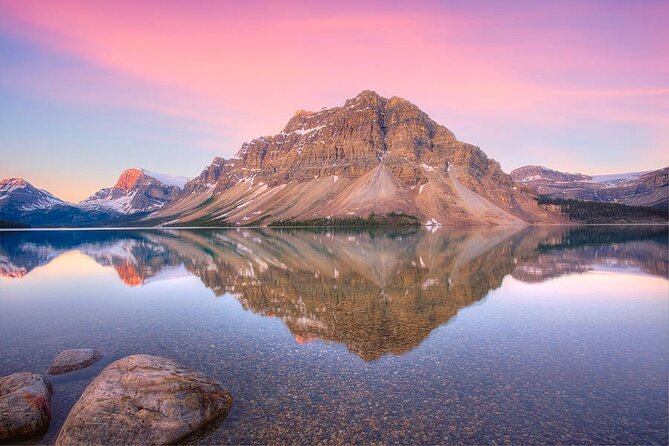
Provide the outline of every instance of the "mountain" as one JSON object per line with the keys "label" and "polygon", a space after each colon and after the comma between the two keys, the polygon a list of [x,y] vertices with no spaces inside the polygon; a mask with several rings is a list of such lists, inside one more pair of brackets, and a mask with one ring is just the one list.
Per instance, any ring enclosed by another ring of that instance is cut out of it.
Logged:
{"label": "mountain", "polygon": [[0,180],[0,221],[3,226],[37,225],[47,224],[51,221],[60,222],[64,220],[73,221],[84,220],[89,221],[89,217],[83,213],[74,205],[66,202],[56,197],[48,191],[37,188],[27,181],[21,178],[9,178]]}
{"label": "mountain", "polygon": [[520,184],[534,188],[540,194],[555,198],[575,199],[588,201],[611,202],[631,205],[665,207],[669,206],[669,167],[653,171],[648,171],[606,175],[589,175],[560,172],[541,166],[526,166],[513,170],[510,174],[513,179]]}
{"label": "mountain", "polygon": [[3,226],[18,226],[25,225],[34,226],[65,227],[98,226],[123,223],[137,219],[175,199],[181,194],[181,189],[187,181],[186,177],[181,177],[158,174],[141,169],[128,169],[121,174],[117,182],[113,187],[103,189],[87,199],[77,204],[65,202],[47,191],[36,188],[22,178],[8,178],[0,181],[0,220]]}
{"label": "mountain", "polygon": [[363,91],[357,97],[347,100],[344,105],[315,112],[297,111],[280,133],[255,139],[243,145],[233,159],[217,158],[198,176],[187,183],[180,198],[152,214],[147,221],[156,224],[196,224],[201,225],[260,224],[315,219],[365,217],[371,214],[403,213],[414,216],[427,225],[452,224],[499,224],[561,221],[561,217],[539,207],[535,200],[478,147],[459,141],[451,131],[435,122],[415,105],[399,97],[384,98],[371,91]]}
{"label": "mountain", "polygon": [[121,214],[132,214],[142,212],[149,212],[157,209],[174,200],[181,194],[181,190],[188,178],[153,173],[143,169],[131,168],[122,172],[116,184],[110,188],[105,188],[79,203],[80,208],[88,210],[100,210],[109,211]]}
{"label": "mountain", "polygon": [[34,226],[53,227],[68,226],[75,227],[100,225],[101,223],[111,221],[116,215],[112,213],[95,210],[84,210],[74,204],[63,201],[47,191],[36,188],[24,179],[18,178],[0,179],[0,222],[2,226],[19,227],[23,225]]}
{"label": "mountain", "polygon": [[66,203],[45,190],[35,188],[32,184],[21,178],[9,178],[0,180],[0,209],[3,213],[22,212],[26,212],[39,209],[49,209],[56,205],[66,205]]}
{"label": "mountain", "polygon": [[[384,98],[372,91],[364,91],[341,106],[313,112],[300,110],[294,115],[279,134],[257,138],[244,144],[233,158],[216,157],[199,175],[191,180],[135,168],[124,171],[113,187],[103,189],[76,205],[64,202],[20,179],[3,180],[0,195],[0,220],[36,226],[96,226],[118,224],[150,226],[212,226],[351,223],[364,224],[384,222],[419,223],[429,226],[450,225],[482,225],[567,222],[572,216],[559,206],[537,202],[538,195],[647,206],[668,206],[669,167],[656,171],[597,176],[561,172],[539,166],[525,166],[507,174],[477,146],[459,141],[449,129],[437,123],[412,103],[399,97]],[[607,210],[600,219],[609,223]]]}

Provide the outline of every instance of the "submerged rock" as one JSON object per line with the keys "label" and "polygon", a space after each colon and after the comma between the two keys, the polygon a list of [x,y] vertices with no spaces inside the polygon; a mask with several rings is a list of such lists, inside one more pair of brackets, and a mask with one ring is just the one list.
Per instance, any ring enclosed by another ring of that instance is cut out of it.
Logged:
{"label": "submerged rock", "polygon": [[56,356],[48,369],[48,373],[53,375],[62,374],[78,370],[89,366],[95,363],[102,357],[101,353],[96,350],[86,348],[88,349],[71,349],[63,351]]}
{"label": "submerged rock", "polygon": [[30,435],[46,429],[51,417],[52,386],[41,375],[28,372],[21,372],[0,378],[0,440]]}
{"label": "submerged rock", "polygon": [[155,445],[172,443],[186,436],[220,415],[226,414],[232,404],[232,396],[220,383],[168,359],[147,355],[132,355],[110,364],[91,382],[69,414],[56,440],[56,445],[97,444],[136,444]]}

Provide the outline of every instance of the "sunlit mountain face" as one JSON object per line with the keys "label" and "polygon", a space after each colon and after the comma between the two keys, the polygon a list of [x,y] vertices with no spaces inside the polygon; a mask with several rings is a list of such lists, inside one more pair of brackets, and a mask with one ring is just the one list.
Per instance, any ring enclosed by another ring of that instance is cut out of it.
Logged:
{"label": "sunlit mountain face", "polygon": [[182,277],[196,277],[217,296],[228,294],[235,297],[245,309],[257,314],[281,319],[300,344],[317,339],[339,343],[366,361],[373,361],[387,354],[400,355],[414,349],[436,328],[452,319],[460,310],[481,300],[510,276],[521,282],[536,283],[566,275],[599,270],[621,270],[668,277],[667,231],[665,227],[545,227],[537,228],[498,227],[492,228],[382,231],[328,230],[270,230],[266,229],[101,231],[1,232],[0,273],[4,280],[18,280],[66,253],[79,252],[106,268],[113,268],[121,281],[129,287],[138,287]]}

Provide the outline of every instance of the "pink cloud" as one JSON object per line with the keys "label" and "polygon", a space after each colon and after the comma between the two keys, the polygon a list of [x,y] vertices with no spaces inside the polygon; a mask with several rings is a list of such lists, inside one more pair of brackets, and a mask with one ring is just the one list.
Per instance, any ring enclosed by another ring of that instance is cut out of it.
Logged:
{"label": "pink cloud", "polygon": [[[202,122],[213,136],[225,132],[236,145],[252,137],[278,131],[295,109],[337,105],[361,89],[372,88],[386,95],[402,95],[430,111],[437,120],[456,113],[470,120],[493,119],[499,113],[518,122],[565,126],[595,117],[642,123],[655,133],[666,122],[669,69],[668,58],[658,57],[657,50],[667,50],[668,33],[658,20],[662,13],[669,12],[666,4],[637,4],[618,11],[613,4],[527,4],[497,12],[484,5],[456,11],[441,9],[439,4],[421,3],[409,12],[371,3],[348,3],[340,8],[310,4],[254,4],[244,9],[241,3],[213,2],[178,8],[167,2],[114,1],[106,3],[82,1],[38,2],[19,1],[1,3],[3,27],[56,53],[68,54],[123,80],[120,88],[106,88],[117,81],[94,79],[60,93],[72,100],[114,102]],[[66,72],[53,74],[63,79],[62,86],[77,73]],[[654,51],[646,49],[649,38]],[[605,23],[608,16],[616,24]]]}

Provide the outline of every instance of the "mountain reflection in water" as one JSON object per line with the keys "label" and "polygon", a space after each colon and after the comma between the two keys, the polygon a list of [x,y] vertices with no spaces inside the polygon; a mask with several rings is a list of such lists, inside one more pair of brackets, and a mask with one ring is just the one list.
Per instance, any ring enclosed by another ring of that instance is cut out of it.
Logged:
{"label": "mountain reflection in water", "polygon": [[249,311],[283,320],[298,342],[320,339],[341,343],[366,361],[375,360],[388,353],[399,355],[416,347],[437,327],[451,320],[460,309],[482,299],[509,275],[523,282],[540,282],[566,274],[580,273],[594,269],[620,268],[668,277],[667,227],[495,227],[489,228],[388,231],[384,230],[364,231],[336,229],[292,230],[245,229],[94,231],[21,231],[0,233],[0,275],[5,278],[19,279],[68,251],[76,250],[92,258],[101,265],[114,268],[122,281],[129,286],[142,286],[150,282],[182,275],[195,275],[217,296],[230,293]]}

